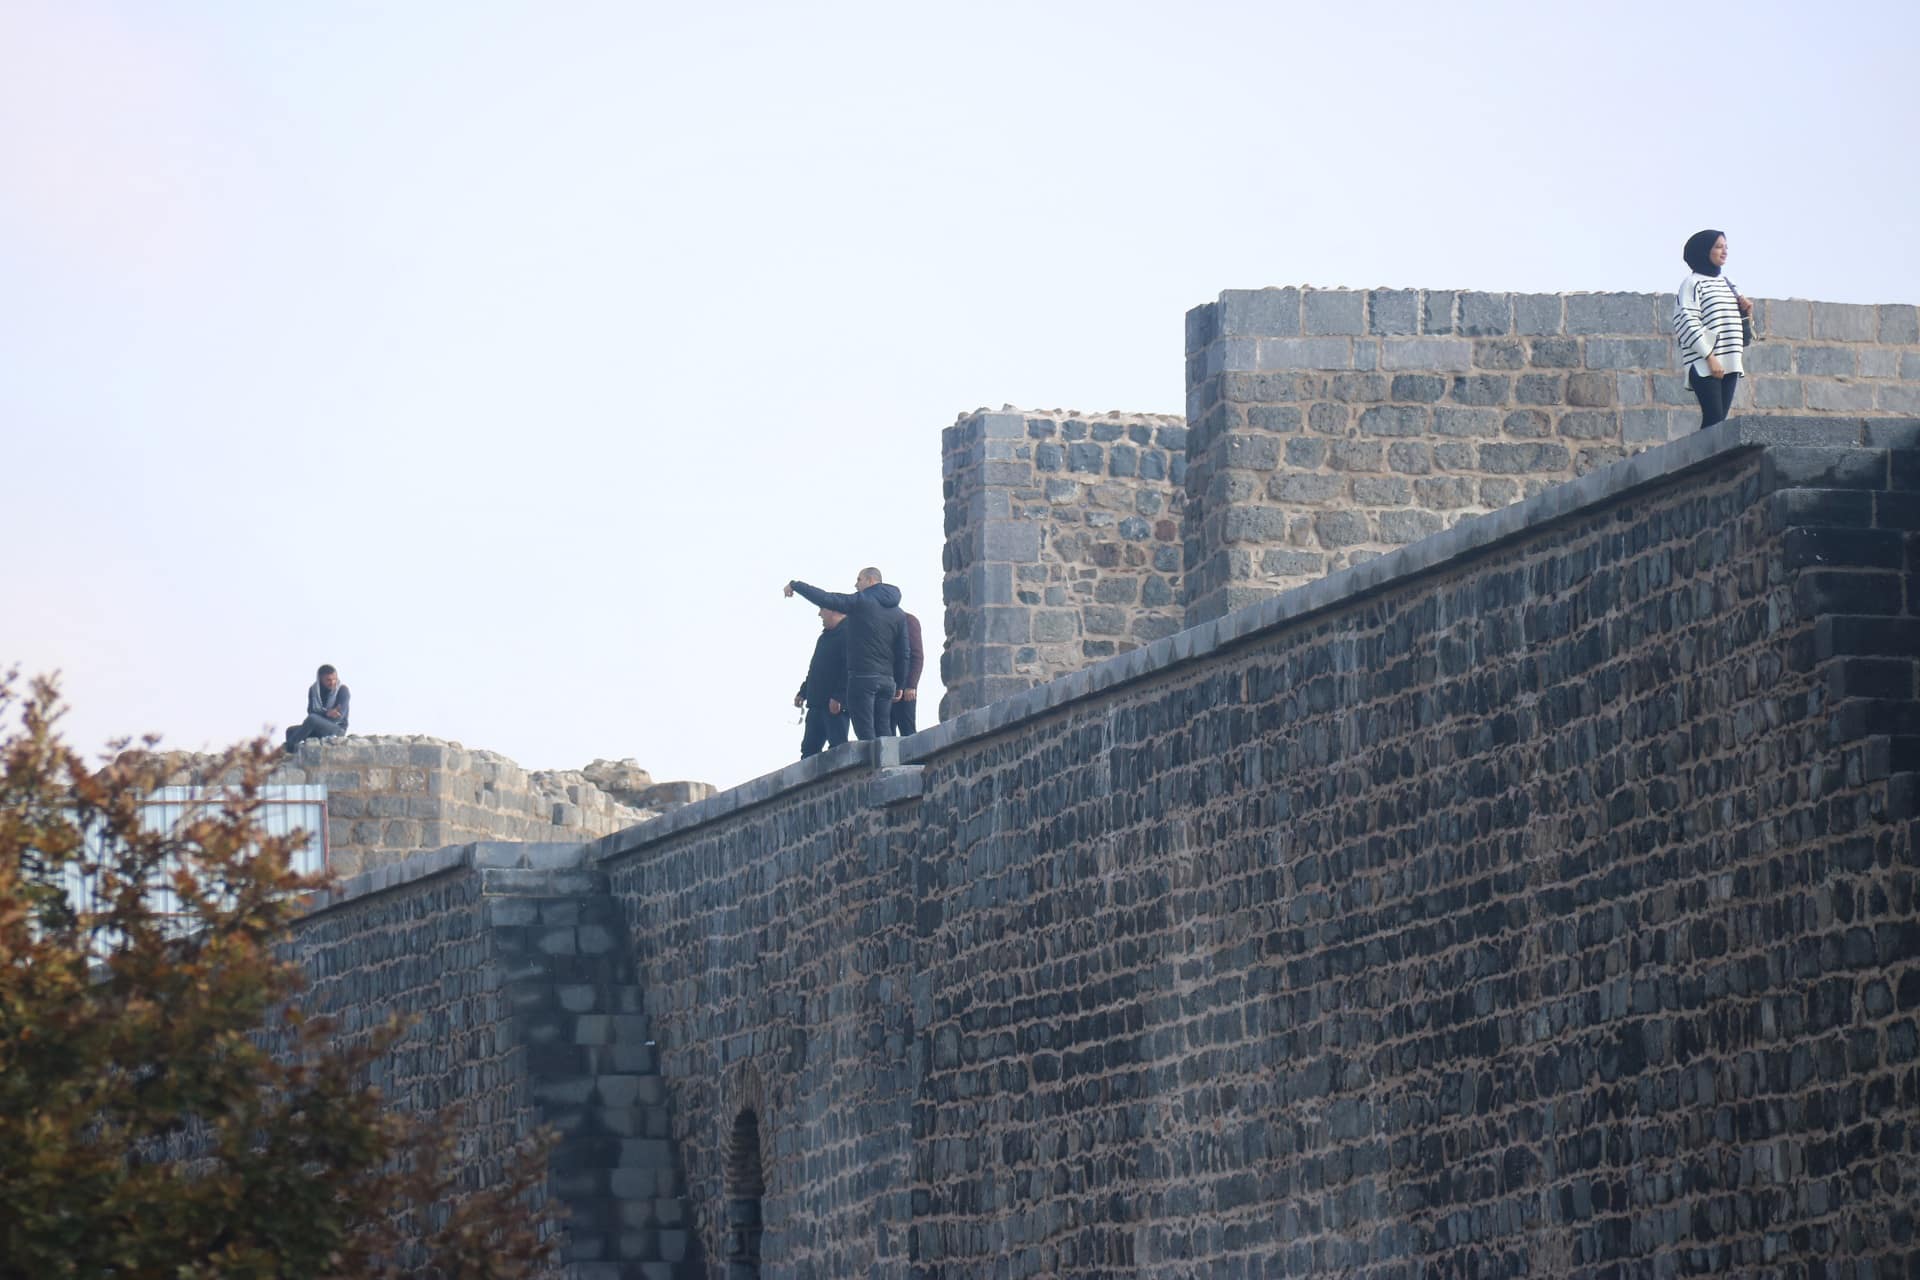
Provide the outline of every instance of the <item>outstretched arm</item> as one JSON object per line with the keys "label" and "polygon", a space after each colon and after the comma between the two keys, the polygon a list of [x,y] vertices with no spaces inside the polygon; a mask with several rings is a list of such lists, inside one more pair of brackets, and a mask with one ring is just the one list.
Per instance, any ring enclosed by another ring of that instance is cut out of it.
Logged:
{"label": "outstretched arm", "polygon": [[800,595],[817,606],[830,609],[843,614],[850,613],[858,602],[858,595],[829,592],[794,579],[788,585],[789,591]]}

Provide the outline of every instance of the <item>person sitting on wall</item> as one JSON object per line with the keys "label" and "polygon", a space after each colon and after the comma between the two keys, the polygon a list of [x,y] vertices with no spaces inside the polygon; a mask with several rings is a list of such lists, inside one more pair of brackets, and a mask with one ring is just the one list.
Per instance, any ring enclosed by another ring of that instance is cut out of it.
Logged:
{"label": "person sitting on wall", "polygon": [[793,705],[807,709],[800,756],[804,758],[848,740],[849,717],[845,703],[847,680],[847,629],[840,627],[845,615],[823,606],[819,611],[822,627],[807,672]]}
{"label": "person sitting on wall", "polygon": [[891,708],[891,726],[894,733],[903,737],[916,733],[917,707],[917,685],[924,668],[923,634],[919,619],[913,614],[902,611],[907,631],[909,651],[909,662],[905,682],[896,692]]}
{"label": "person sitting on wall", "polygon": [[857,739],[866,740],[887,732],[890,726],[890,709],[896,691],[905,685],[908,668],[908,645],[904,616],[898,607],[901,592],[883,581],[879,569],[867,566],[858,573],[853,594],[828,592],[797,580],[788,581],[782,592],[788,598],[797,593],[816,605],[845,615],[847,628],[847,704],[853,731]]}
{"label": "person sitting on wall", "polygon": [[303,722],[286,729],[286,750],[291,754],[305,739],[321,737],[343,736],[347,733],[350,691],[340,680],[336,670],[331,664],[318,667],[316,682],[308,690],[307,713]]}

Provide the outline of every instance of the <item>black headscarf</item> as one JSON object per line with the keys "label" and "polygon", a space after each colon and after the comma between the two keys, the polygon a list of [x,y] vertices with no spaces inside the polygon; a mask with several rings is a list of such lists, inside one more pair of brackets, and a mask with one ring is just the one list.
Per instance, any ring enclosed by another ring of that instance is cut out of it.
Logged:
{"label": "black headscarf", "polygon": [[1684,261],[1695,272],[1709,276],[1719,276],[1721,268],[1710,260],[1710,253],[1715,243],[1724,233],[1718,230],[1709,229],[1697,232],[1688,239],[1683,250]]}

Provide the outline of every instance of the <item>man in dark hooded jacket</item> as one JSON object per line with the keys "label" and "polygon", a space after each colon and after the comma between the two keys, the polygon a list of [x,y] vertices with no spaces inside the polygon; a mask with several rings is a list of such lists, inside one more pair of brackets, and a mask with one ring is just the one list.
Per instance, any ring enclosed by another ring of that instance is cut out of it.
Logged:
{"label": "man in dark hooded jacket", "polygon": [[883,582],[879,569],[870,567],[860,570],[852,594],[828,592],[796,580],[788,582],[782,594],[789,597],[797,593],[815,605],[846,615],[841,626],[847,628],[847,695],[845,700],[856,739],[866,740],[889,732],[891,707],[896,690],[906,685],[909,651],[905,617],[899,608],[900,590]]}

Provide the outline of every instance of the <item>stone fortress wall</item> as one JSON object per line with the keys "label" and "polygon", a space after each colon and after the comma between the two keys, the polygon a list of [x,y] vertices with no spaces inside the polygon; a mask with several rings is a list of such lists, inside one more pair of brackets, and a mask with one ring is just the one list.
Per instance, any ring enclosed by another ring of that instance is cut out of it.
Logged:
{"label": "stone fortress wall", "polygon": [[901,740],[876,742],[805,762],[589,847],[635,939],[638,982],[661,1054],[697,1245],[716,1278],[729,1246],[740,1116],[754,1115],[757,1242],[770,1274],[899,1276],[1760,1274],[1789,1265],[1894,1274],[1914,1262],[1920,1095],[1920,422],[1800,421],[1728,423]]}
{"label": "stone fortress wall", "polygon": [[[1191,626],[1511,503],[1697,427],[1699,414],[1670,339],[1671,294],[1519,294],[1407,289],[1366,291],[1275,288],[1228,291],[1188,313],[1186,328],[1187,419],[1154,437],[1180,459],[1181,499],[1153,492],[1179,524],[1152,524],[1154,563],[1181,561],[1172,603],[1158,581],[1131,602],[1117,584],[1093,616],[1063,617],[1058,604],[1020,585],[1039,581],[1062,522],[1046,510],[1059,455],[1038,450],[1049,426],[1101,418],[976,412],[946,431],[948,639],[944,715],[955,715],[1152,639],[1175,613]],[[1875,306],[1758,299],[1759,342],[1746,353],[1749,375],[1735,412],[1745,416],[1818,412],[1872,417],[1920,414],[1920,322],[1912,305]],[[1115,468],[1088,447],[1079,459],[1084,475]]]}
{"label": "stone fortress wall", "polygon": [[[456,1071],[419,1046],[448,1090],[506,1082],[487,1115],[554,1122],[570,1143],[549,1185],[577,1215],[571,1280],[727,1275],[751,1250],[767,1275],[896,1277],[1217,1274],[1374,1277],[1757,1273],[1794,1266],[1895,1274],[1914,1259],[1920,1094],[1920,422],[1802,419],[1728,422],[900,740],[848,745],[589,844],[455,849],[367,872],[310,920],[341,958],[366,920],[362,983],[400,1004],[440,1005],[449,969],[485,954],[501,997],[466,1009],[496,1030],[470,1042],[505,1074]],[[478,876],[446,918],[476,921],[468,948],[415,959],[439,934],[383,925],[440,879]]]}
{"label": "stone fortress wall", "polygon": [[[1174,493],[1175,422],[1038,413],[967,414],[947,435],[949,664],[971,706],[912,738],[849,745],[590,842],[457,847],[371,867],[320,904],[300,935],[341,1006],[460,1007],[397,1076],[442,1102],[474,1094],[497,1142],[538,1118],[564,1133],[549,1191],[576,1213],[568,1280],[774,1274],[801,1276],[1612,1275],[1910,1270],[1916,1255],[1920,1092],[1920,420],[1896,415],[1912,376],[1905,308],[1808,308],[1805,339],[1764,305],[1782,371],[1756,376],[1754,396],[1871,397],[1872,410],[1741,418],[1661,444],[1645,411],[1680,431],[1657,309],[1633,335],[1618,294],[1560,297],[1554,333],[1541,304],[1510,295],[1414,294],[1412,332],[1348,333],[1355,303],[1296,293],[1299,332],[1221,332],[1288,323],[1280,289],[1197,316],[1183,495]],[[1183,499],[1178,607],[1199,621],[1156,639],[1174,605],[1145,597],[1172,540],[1124,522]],[[1370,540],[1347,536],[1272,480],[1333,475]],[[1116,445],[1165,450],[1168,479],[1114,473]],[[1545,414],[1543,436],[1482,435],[1492,418],[1453,410]],[[1320,556],[1326,575],[1290,588],[1271,550]],[[1363,324],[1407,324],[1403,297],[1357,296]],[[1436,532],[1400,547],[1384,513],[1436,515]],[[1434,470],[1394,472],[1392,445],[1425,445]],[[1071,480],[1089,506],[1048,502],[1048,479]],[[1058,639],[1034,640],[1041,612],[1066,614]],[[1472,486],[1449,495],[1412,479],[1451,476]],[[1126,578],[1133,602],[1098,595]]]}

